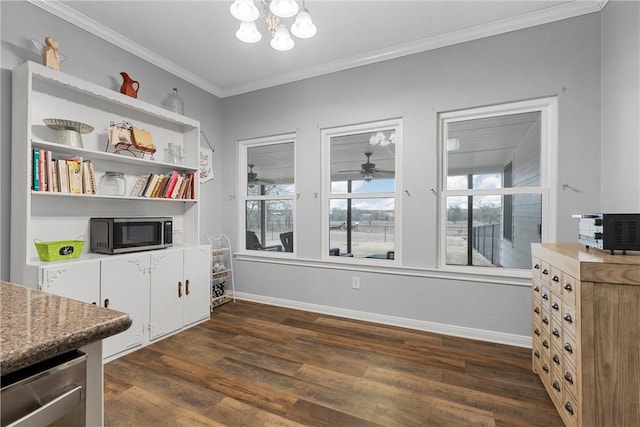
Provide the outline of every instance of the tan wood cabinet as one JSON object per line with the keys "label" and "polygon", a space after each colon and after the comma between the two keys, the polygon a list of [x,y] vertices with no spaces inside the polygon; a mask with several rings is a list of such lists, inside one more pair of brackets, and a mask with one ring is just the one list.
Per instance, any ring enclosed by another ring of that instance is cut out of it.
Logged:
{"label": "tan wood cabinet", "polygon": [[533,371],[538,374],[564,422],[568,426],[640,426],[640,254],[614,255],[578,244],[532,244],[532,363]]}

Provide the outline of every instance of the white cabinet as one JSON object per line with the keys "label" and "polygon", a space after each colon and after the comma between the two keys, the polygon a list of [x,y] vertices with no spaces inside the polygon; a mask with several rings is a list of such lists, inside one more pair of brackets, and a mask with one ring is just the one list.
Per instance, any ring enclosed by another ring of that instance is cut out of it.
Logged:
{"label": "white cabinet", "polygon": [[[200,241],[198,196],[199,192],[199,179],[194,180],[193,197],[189,199],[129,197],[137,177],[147,174],[167,175],[174,171],[186,175],[198,175],[200,125],[197,121],[136,99],[32,62],[26,62],[12,72],[12,107],[11,246],[10,263],[11,281],[33,287],[38,286],[38,267],[48,267],[49,263],[40,262],[33,243],[35,239],[46,241],[70,240],[82,236],[89,239],[89,218],[98,216],[111,217],[147,216],[164,216],[173,218],[175,244],[198,245]],[[96,194],[75,194],[32,190],[34,170],[32,160],[33,148],[50,152],[52,159],[61,160],[72,158],[92,161],[95,170],[97,183],[107,171],[123,172],[126,182],[125,196],[102,195],[99,186]],[[147,153],[144,159],[129,152],[114,154],[113,146],[109,144],[109,124],[125,121],[149,132],[157,150],[152,161]],[[72,146],[56,143],[56,131],[47,127],[43,121],[49,118],[70,120],[92,126],[94,131],[82,135],[82,147]],[[182,166],[165,162],[165,153],[170,143],[181,146],[184,154]],[[90,245],[85,243],[80,259],[88,257]]]}
{"label": "white cabinet", "polygon": [[178,251],[170,250],[154,252],[151,257],[150,314],[150,340],[154,340],[194,323],[209,318],[209,312],[208,288],[209,284],[210,246],[198,246]]}
{"label": "white cabinet", "polygon": [[128,330],[105,339],[103,343],[103,358],[108,358],[118,353],[142,346],[145,342],[145,331],[148,324],[149,266],[150,255],[146,252],[126,255],[108,257],[101,260],[100,288],[101,302],[102,306],[125,312],[132,318],[132,325]]}
{"label": "white cabinet", "polygon": [[153,340],[180,329],[182,325],[181,315],[183,284],[183,251],[172,251],[166,250],[155,253],[151,256],[150,316],[150,339]]}
{"label": "white cabinet", "polygon": [[210,261],[211,248],[207,245],[193,248],[184,249],[185,289],[185,293],[183,297],[182,316],[182,325],[186,326],[209,318],[210,314],[209,293]]}
{"label": "white cabinet", "polygon": [[88,303],[97,304],[100,300],[100,262],[97,260],[82,261],[59,263],[55,263],[40,269],[40,279],[39,288],[43,291]]}

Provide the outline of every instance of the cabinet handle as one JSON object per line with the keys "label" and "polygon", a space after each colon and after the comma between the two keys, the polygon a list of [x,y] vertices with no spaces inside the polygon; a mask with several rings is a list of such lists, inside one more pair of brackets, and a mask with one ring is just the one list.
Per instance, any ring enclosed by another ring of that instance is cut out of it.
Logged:
{"label": "cabinet handle", "polygon": [[560,337],[560,333],[558,329],[557,328],[553,328],[552,333],[554,336],[559,337]]}
{"label": "cabinet handle", "polygon": [[574,413],[574,411],[572,406],[570,402],[566,402],[566,404],[564,406],[568,413],[569,412],[572,416]]}
{"label": "cabinet handle", "polygon": [[540,354],[538,350],[535,350],[534,352],[534,356],[539,359],[540,359]]}
{"label": "cabinet handle", "polygon": [[553,302],[551,306],[554,310],[559,311],[559,304],[557,302]]}
{"label": "cabinet handle", "polygon": [[567,352],[572,354],[573,352],[572,346],[568,343],[565,343],[565,344],[564,348]]}
{"label": "cabinet handle", "polygon": [[544,300],[548,300],[549,298],[548,294],[545,291],[542,295],[542,297]]}
{"label": "cabinet handle", "polygon": [[540,265],[539,264],[535,264],[534,269],[540,269]]}
{"label": "cabinet handle", "polygon": [[540,310],[539,307],[535,307],[534,310],[534,311],[536,314],[540,314]]}
{"label": "cabinet handle", "polygon": [[560,392],[561,390],[559,383],[556,381],[554,381],[552,386],[556,391]]}
{"label": "cabinet handle", "polygon": [[571,384],[575,384],[573,382],[572,375],[568,372],[566,372],[564,377],[567,382]]}
{"label": "cabinet handle", "polygon": [[572,291],[572,287],[570,283],[565,283],[563,287],[566,291],[570,292]]}
{"label": "cabinet handle", "polygon": [[544,347],[548,349],[549,348],[549,344],[547,340],[544,340],[542,344],[543,346]]}
{"label": "cabinet handle", "polygon": [[547,316],[543,317],[542,322],[547,325],[549,324],[549,321],[547,317],[545,317]]}
{"label": "cabinet handle", "polygon": [[565,313],[564,317],[563,317],[565,321],[569,322],[567,323],[572,323],[572,318],[570,314],[569,313]]}
{"label": "cabinet handle", "polygon": [[555,282],[559,282],[559,277],[556,275],[554,275],[551,280]]}
{"label": "cabinet handle", "polygon": [[182,296],[182,283],[180,280],[178,283],[178,297],[181,298]]}
{"label": "cabinet handle", "polygon": [[545,363],[542,368],[546,373],[549,373],[549,368]]}
{"label": "cabinet handle", "polygon": [[187,279],[185,283],[185,288],[186,288],[185,290],[187,297],[190,293],[190,281]]}
{"label": "cabinet handle", "polygon": [[548,270],[546,269],[545,268],[542,272],[542,274],[547,275],[548,275]]}
{"label": "cabinet handle", "polygon": [[109,298],[106,298],[104,301],[104,307],[106,308],[110,307],[109,306],[110,301]]}
{"label": "cabinet handle", "polygon": [[560,360],[558,355],[556,354],[555,353],[552,359],[557,365],[560,365]]}
{"label": "cabinet handle", "polygon": [[539,292],[540,290],[539,286],[537,284],[534,288],[534,289],[535,292]]}
{"label": "cabinet handle", "polygon": [[536,334],[534,335],[540,336],[540,331],[537,327],[534,332]]}

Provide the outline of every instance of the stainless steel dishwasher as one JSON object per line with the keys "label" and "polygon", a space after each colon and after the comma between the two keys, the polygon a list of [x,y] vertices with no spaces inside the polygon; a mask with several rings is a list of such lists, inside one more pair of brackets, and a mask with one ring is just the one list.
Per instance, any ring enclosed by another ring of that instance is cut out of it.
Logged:
{"label": "stainless steel dishwasher", "polygon": [[86,388],[86,354],[76,350],[47,360],[8,374],[1,377],[1,405],[0,425],[16,427],[37,426],[63,426],[67,427],[84,426],[86,422],[86,406],[85,402]]}

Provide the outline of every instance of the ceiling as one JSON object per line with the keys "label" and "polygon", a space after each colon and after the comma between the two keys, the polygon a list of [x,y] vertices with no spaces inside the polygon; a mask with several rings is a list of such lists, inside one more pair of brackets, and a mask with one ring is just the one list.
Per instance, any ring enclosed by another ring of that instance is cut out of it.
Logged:
{"label": "ceiling", "polygon": [[225,97],[402,56],[601,10],[607,0],[502,0],[496,1],[474,0],[423,1],[304,0],[319,31],[312,39],[297,40],[293,50],[286,52],[275,51],[269,45],[269,37],[263,31],[263,40],[255,44],[244,44],[234,37],[239,23],[228,13],[232,0],[157,1],[86,0],[82,1],[28,0],[34,4],[174,74],[219,97]]}

